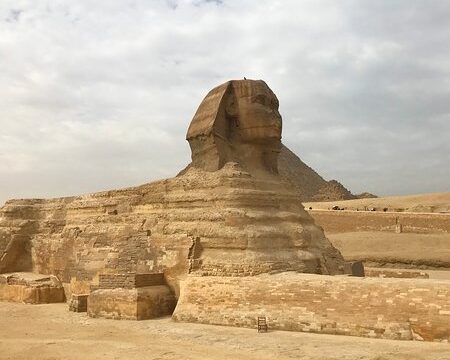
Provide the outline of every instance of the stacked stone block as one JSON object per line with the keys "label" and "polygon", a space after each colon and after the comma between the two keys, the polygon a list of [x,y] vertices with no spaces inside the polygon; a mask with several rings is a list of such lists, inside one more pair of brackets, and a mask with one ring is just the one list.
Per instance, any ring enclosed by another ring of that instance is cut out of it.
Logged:
{"label": "stacked stone block", "polygon": [[72,294],[69,303],[69,311],[78,312],[87,312],[87,306],[88,294]]}
{"label": "stacked stone block", "polygon": [[165,282],[164,273],[158,273],[136,274],[131,273],[127,274],[101,274],[99,277],[99,285],[89,294],[87,310],[89,316],[94,317],[101,317],[113,319],[119,319],[140,320],[154,318],[172,314],[175,307],[176,301],[174,294]]}
{"label": "stacked stone block", "polygon": [[255,328],[257,316],[267,316],[269,329],[273,329],[403,340],[450,341],[450,281],[431,281],[424,279],[386,279],[287,273],[271,275],[262,275],[251,277],[209,277],[189,276],[182,285],[181,294],[173,319],[180,321]]}

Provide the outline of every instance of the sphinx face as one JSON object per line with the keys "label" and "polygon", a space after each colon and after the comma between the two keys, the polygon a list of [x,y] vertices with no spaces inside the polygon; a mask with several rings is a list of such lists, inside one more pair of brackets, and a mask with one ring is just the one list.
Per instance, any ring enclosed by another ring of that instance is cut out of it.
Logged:
{"label": "sphinx face", "polygon": [[279,103],[277,98],[264,81],[260,80],[248,80],[232,80],[217,87],[210,91],[200,105],[189,127],[187,136],[192,152],[193,166],[210,171],[215,171],[222,168],[227,162],[235,162],[240,164],[247,170],[263,171],[277,174],[277,165],[278,155],[281,148],[281,140],[282,120],[278,110]]}
{"label": "sphinx face", "polygon": [[256,84],[252,83],[250,89],[235,89],[235,95],[236,109],[238,114],[237,121],[238,132],[241,140],[246,143],[253,143],[251,142],[261,143],[277,141],[281,141],[282,119],[278,111],[279,103],[274,93],[269,89],[265,83],[261,82]]}

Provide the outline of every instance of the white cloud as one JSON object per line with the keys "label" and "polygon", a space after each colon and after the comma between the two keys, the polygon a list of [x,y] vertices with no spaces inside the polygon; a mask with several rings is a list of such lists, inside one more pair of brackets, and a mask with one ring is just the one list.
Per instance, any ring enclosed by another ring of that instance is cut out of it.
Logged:
{"label": "white cloud", "polygon": [[301,158],[327,178],[336,178],[355,192],[368,191],[380,194],[408,193],[449,190],[450,87],[449,3],[434,1],[267,1],[234,0],[214,1],[187,0],[153,1],[4,1],[0,5],[0,201],[15,197],[58,196],[131,185],[173,175],[189,161],[189,148],[184,139],[187,126],[203,96],[213,87],[231,78],[264,78],[279,97],[284,121],[284,140]]}

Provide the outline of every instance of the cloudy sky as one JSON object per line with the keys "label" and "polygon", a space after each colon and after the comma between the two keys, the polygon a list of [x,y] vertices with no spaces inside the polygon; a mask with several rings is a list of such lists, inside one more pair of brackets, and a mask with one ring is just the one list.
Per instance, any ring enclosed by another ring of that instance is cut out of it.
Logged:
{"label": "cloudy sky", "polygon": [[367,191],[381,195],[450,191],[450,2],[425,0],[354,1],[196,0],[74,1],[0,0],[0,203],[10,198],[62,196],[134,185],[174,175],[190,161],[190,151],[184,135],[197,106],[211,88],[230,79],[252,78],[265,80],[278,96],[283,117],[283,142],[327,180],[336,178],[353,192]]}

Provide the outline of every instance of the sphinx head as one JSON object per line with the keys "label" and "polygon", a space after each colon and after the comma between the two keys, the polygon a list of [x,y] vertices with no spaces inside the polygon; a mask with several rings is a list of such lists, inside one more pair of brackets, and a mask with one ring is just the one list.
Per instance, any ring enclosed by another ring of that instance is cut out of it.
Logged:
{"label": "sphinx head", "polygon": [[200,105],[189,127],[187,136],[192,152],[192,165],[208,171],[215,171],[221,168],[228,162],[236,162],[249,171],[262,171],[277,173],[277,161],[279,152],[281,148],[281,138],[282,120],[278,110],[278,99],[263,80],[233,80],[220,85],[209,92]]}

